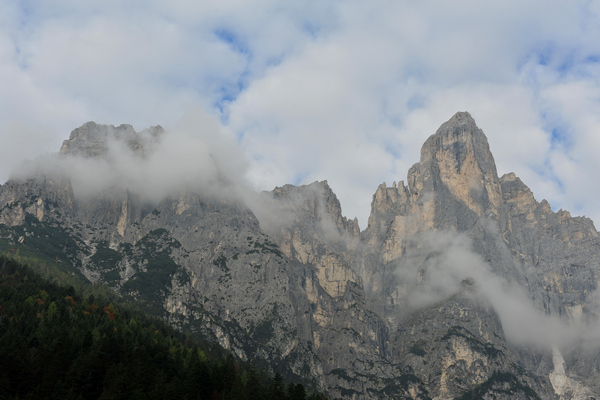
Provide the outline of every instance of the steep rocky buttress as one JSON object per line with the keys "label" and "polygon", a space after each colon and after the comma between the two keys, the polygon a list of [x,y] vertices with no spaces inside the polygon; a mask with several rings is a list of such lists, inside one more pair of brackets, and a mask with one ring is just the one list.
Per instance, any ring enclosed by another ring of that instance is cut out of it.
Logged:
{"label": "steep rocky buttress", "polygon": [[[589,399],[600,396],[600,351],[590,343],[540,341],[539,346],[522,339],[502,299],[514,289],[523,294],[522,308],[563,328],[576,330],[597,322],[596,292],[600,278],[600,238],[591,220],[552,211],[547,201],[538,202],[524,183],[512,173],[499,177],[485,136],[468,113],[461,112],[445,123],[423,145],[420,161],[409,170],[406,183],[381,184],[374,194],[368,226],[361,233],[357,221],[344,218],[339,200],[325,181],[303,186],[286,185],[262,194],[250,204],[230,189],[230,183],[219,179],[220,188],[181,188],[158,201],[120,183],[93,195],[80,196],[68,174],[40,166],[29,177],[12,179],[0,187],[0,250],[45,260],[89,281],[102,282],[178,327],[215,340],[241,358],[315,386],[335,397],[359,399]],[[129,124],[115,127],[89,123],[73,131],[57,157],[62,159],[103,160],[110,164],[114,146],[123,146],[141,160],[161,145],[161,136],[169,134],[158,127],[137,133]]]}

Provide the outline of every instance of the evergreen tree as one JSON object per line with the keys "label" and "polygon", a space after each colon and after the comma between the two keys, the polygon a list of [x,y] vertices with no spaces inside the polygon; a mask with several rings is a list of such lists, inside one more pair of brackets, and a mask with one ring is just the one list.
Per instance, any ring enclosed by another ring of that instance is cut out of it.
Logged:
{"label": "evergreen tree", "polygon": [[[263,385],[261,376],[257,370],[245,367],[229,353],[215,345],[204,343],[202,348],[160,320],[153,319],[141,313],[121,308],[108,297],[89,295],[84,299],[71,287],[65,288],[50,283],[28,269],[10,260],[0,258],[0,381],[0,399],[42,398],[67,400],[154,399],[172,398],[194,400],[228,399],[235,400],[273,399],[286,400],[284,379],[277,373],[269,386]],[[289,388],[290,398],[307,400],[303,385],[291,384]]]}
{"label": "evergreen tree", "polygon": [[306,393],[305,389],[303,385],[298,383],[299,384],[290,383],[288,387],[288,399],[291,400],[306,400]]}
{"label": "evergreen tree", "polygon": [[284,384],[282,376],[278,373],[276,373],[272,380],[269,390],[268,396],[269,400],[285,400],[286,398],[284,388]]}

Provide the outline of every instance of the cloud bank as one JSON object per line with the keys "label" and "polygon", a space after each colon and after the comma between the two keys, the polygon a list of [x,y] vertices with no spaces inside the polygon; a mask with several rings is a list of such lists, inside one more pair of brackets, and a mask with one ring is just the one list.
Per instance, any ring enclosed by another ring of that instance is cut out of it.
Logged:
{"label": "cloud bank", "polygon": [[562,318],[558,315],[550,315],[536,308],[531,300],[531,294],[514,282],[510,282],[493,273],[489,265],[471,249],[471,240],[464,234],[433,230],[411,237],[406,254],[401,260],[395,271],[403,298],[407,299],[410,310],[428,306],[444,300],[461,291],[461,281],[468,279],[475,280],[475,290],[484,301],[489,301],[499,316],[506,336],[510,342],[548,349],[552,346],[559,346],[564,349],[577,345],[593,346],[597,349],[600,344],[600,323],[592,320]]}
{"label": "cloud bank", "polygon": [[104,142],[107,150],[102,154],[92,157],[86,155],[58,153],[41,157],[32,163],[28,163],[15,169],[12,178],[23,179],[41,173],[50,174],[55,173],[69,178],[76,198],[87,198],[113,188],[127,189],[141,195],[146,201],[157,203],[165,197],[183,190],[212,194],[225,194],[225,188],[230,187],[229,195],[246,193],[248,186],[243,176],[248,164],[245,154],[239,147],[232,134],[222,127],[218,120],[200,110],[186,114],[173,129],[156,137],[151,137],[146,130],[138,133],[140,140],[145,146],[143,153],[137,152],[128,145],[125,139],[119,137],[118,129],[109,125]]}

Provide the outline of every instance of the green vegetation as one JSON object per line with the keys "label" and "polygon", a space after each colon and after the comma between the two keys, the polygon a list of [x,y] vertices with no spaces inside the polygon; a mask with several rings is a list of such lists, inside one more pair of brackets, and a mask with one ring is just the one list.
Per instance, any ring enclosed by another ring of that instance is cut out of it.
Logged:
{"label": "green vegetation", "polygon": [[452,326],[448,331],[445,336],[441,338],[442,341],[447,340],[453,336],[461,337],[464,338],[472,345],[481,353],[489,357],[494,358],[504,353],[500,350],[496,349],[491,343],[485,343],[474,337],[474,336],[470,331],[465,328],[458,326]]}
{"label": "green vegetation", "polygon": [[111,269],[116,267],[123,257],[121,253],[108,247],[108,242],[104,241],[97,244],[96,251],[90,259],[93,262],[99,267],[106,269],[111,268]]}
{"label": "green vegetation", "polygon": [[25,218],[23,225],[9,227],[0,223],[0,253],[8,255],[19,255],[30,259],[47,260],[52,261],[56,268],[64,272],[81,276],[76,267],[82,265],[77,257],[78,252],[89,254],[89,249],[81,240],[62,227],[55,221],[50,219],[42,222],[29,213]]}
{"label": "green vegetation", "polygon": [[246,254],[261,253],[267,254],[269,253],[274,254],[282,259],[283,255],[279,249],[278,245],[272,242],[266,236],[261,243],[260,240],[252,241],[252,237],[247,237],[248,245],[255,248],[246,252]]}
{"label": "green vegetation", "polygon": [[[400,376],[390,379],[384,379],[385,387],[381,390],[367,389],[367,392],[374,394],[381,395],[391,398],[417,398],[425,400],[432,400],[425,389],[423,383],[417,376],[413,374],[412,368],[408,367]],[[417,397],[413,397],[415,393],[418,393]]]}
{"label": "green vegetation", "polygon": [[426,354],[425,347],[426,349],[426,342],[423,340],[419,340],[410,348],[409,352],[416,355],[420,357],[424,357]]}
{"label": "green vegetation", "polygon": [[214,259],[212,263],[223,271],[223,275],[218,279],[219,283],[223,283],[227,280],[228,280],[232,279],[229,267],[227,265],[227,259],[224,255],[220,255],[218,258]]}
{"label": "green vegetation", "polygon": [[189,273],[183,268],[178,268],[180,269],[176,272],[175,276],[177,283],[181,286],[191,283],[191,279]]}
{"label": "green vegetation", "polygon": [[[123,299],[109,287],[101,283],[97,283],[93,284],[77,270],[64,265],[45,258],[34,255],[23,255],[19,250],[1,253],[0,257],[23,265],[27,265],[43,278],[56,285],[66,287],[72,287],[84,297],[92,296],[105,298],[113,302],[123,302]],[[32,254],[26,251],[25,254]]]}
{"label": "green vegetation", "polygon": [[352,382],[356,380],[347,374],[346,370],[339,368],[337,368],[330,371],[331,376],[332,375],[334,375],[341,379],[342,379],[348,382]]}
{"label": "green vegetation", "polygon": [[485,398],[490,398],[494,393],[507,395],[511,396],[517,393],[522,393],[529,399],[540,400],[540,398],[533,389],[521,383],[516,376],[511,373],[495,371],[488,380],[462,395],[462,396],[454,400],[482,400]]}
{"label": "green vegetation", "polygon": [[67,288],[52,284],[30,269],[10,259],[0,258],[0,399],[32,399],[36,398],[85,400],[92,399],[245,399],[320,400],[326,398],[316,393],[308,396],[303,386],[298,384],[285,385],[280,375],[270,378],[253,367],[240,361],[218,346],[206,342],[196,343],[160,320],[115,305],[104,298],[91,296],[84,298],[71,287]]}
{"label": "green vegetation", "polygon": [[227,266],[227,259],[225,256],[221,255],[219,257],[214,260],[213,259],[213,264],[221,269],[226,272],[229,272],[229,268]]}
{"label": "green vegetation", "polygon": [[99,271],[102,273],[103,281],[109,285],[113,286],[119,282],[121,278],[119,273],[118,266],[123,257],[121,253],[108,247],[108,243],[105,241],[98,243],[95,254],[89,258],[94,263]]}
{"label": "green vegetation", "polygon": [[268,320],[265,320],[257,326],[254,329],[252,333],[252,338],[260,342],[266,343],[272,338],[274,331],[272,321]]}
{"label": "green vegetation", "polygon": [[149,233],[137,243],[131,250],[132,261],[137,265],[143,265],[144,270],[138,271],[133,277],[123,284],[121,291],[126,298],[138,301],[145,310],[156,316],[163,316],[164,312],[162,303],[166,295],[166,291],[170,288],[173,275],[181,269],[170,256],[173,249],[181,247],[180,243],[171,237],[166,229],[157,229]]}
{"label": "green vegetation", "polygon": [[344,388],[340,386],[337,386],[336,388],[344,398],[353,398],[357,396],[361,396],[359,395],[363,394],[355,390],[351,389]]}

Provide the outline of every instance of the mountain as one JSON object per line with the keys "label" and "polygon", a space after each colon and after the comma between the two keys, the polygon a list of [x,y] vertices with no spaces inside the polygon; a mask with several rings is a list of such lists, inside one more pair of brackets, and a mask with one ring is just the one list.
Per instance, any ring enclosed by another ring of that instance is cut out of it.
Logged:
{"label": "mountain", "polygon": [[54,285],[13,260],[0,257],[0,399],[35,398],[69,400],[122,399],[126,398],[203,400],[219,398],[246,400],[262,399],[299,400],[324,400],[325,396],[315,393],[308,394],[301,384],[292,383],[285,385],[280,375],[270,377],[251,366],[234,359],[231,353],[212,343],[196,342],[159,319],[152,318],[123,304],[114,304],[102,296],[83,296],[71,287]]}
{"label": "mountain", "polygon": [[168,179],[181,183],[167,191],[156,191],[160,179],[143,184],[143,171],[170,133],[157,127],[137,133],[128,124],[117,127],[88,123],[73,131],[57,155],[28,167],[0,188],[0,250],[29,257],[94,282],[101,282],[178,328],[216,341],[239,357],[321,389],[333,397],[353,398],[468,399],[591,399],[600,395],[596,291],[600,277],[600,238],[591,220],[552,210],[547,201],[538,202],[524,183],[512,173],[499,177],[487,140],[470,115],[461,111],[444,124],[423,145],[420,161],[409,170],[407,183],[381,184],[374,193],[368,227],[361,233],[357,221],[344,218],[339,201],[325,180],[300,187],[287,185],[259,194],[245,193],[225,171],[223,160],[211,154],[198,156],[206,172],[200,180]]}

